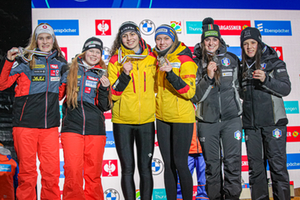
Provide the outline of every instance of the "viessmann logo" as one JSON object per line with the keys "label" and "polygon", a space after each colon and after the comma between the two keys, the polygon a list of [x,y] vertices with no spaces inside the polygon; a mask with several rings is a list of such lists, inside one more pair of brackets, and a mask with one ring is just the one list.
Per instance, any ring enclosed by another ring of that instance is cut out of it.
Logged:
{"label": "viessmann logo", "polygon": [[251,26],[251,24],[250,20],[215,20],[214,23],[218,25],[220,30],[220,34],[223,35],[240,35],[241,31],[245,29],[246,28]]}
{"label": "viessmann logo", "polygon": [[261,35],[272,35],[281,36],[279,35],[286,36],[292,36],[291,22],[289,21],[255,21],[255,27],[259,29],[261,33]]}
{"label": "viessmann logo", "polygon": [[55,35],[66,36],[73,35],[71,36],[79,35],[79,24],[78,20],[38,20],[38,24],[41,23],[47,23],[51,25],[55,33]]}

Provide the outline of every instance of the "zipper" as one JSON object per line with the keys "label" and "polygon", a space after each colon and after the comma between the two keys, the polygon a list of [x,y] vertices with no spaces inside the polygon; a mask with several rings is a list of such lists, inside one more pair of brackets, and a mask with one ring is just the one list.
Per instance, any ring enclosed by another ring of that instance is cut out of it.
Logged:
{"label": "zipper", "polygon": [[84,73],[82,80],[81,95],[81,104],[83,119],[83,135],[85,135],[85,113],[83,105],[83,94],[84,96],[83,90],[85,74],[85,69],[83,69],[83,73]]}
{"label": "zipper", "polygon": [[223,121],[221,119],[222,114],[221,113],[221,103],[220,90],[220,86],[218,90],[219,104],[219,112],[220,110],[219,118],[219,122]]}
{"label": "zipper", "polygon": [[45,108],[45,128],[47,128],[47,119],[48,103],[48,97],[49,81],[49,76],[51,76],[51,71],[49,67],[49,64],[46,56],[47,70],[48,70],[47,83],[46,97]]}
{"label": "zipper", "polygon": [[250,81],[250,85],[251,91],[250,89],[251,93],[251,105],[253,113],[253,119],[252,117],[253,121],[252,119],[252,125],[255,129],[255,113],[253,101],[253,89],[252,84],[254,84],[254,82],[252,78]]}
{"label": "zipper", "polygon": [[146,72],[144,72],[144,92],[146,92]]}
{"label": "zipper", "polygon": [[131,74],[133,85],[134,94],[135,93],[136,93],[135,87],[135,83],[133,73]]}
{"label": "zipper", "polygon": [[20,122],[22,119],[25,107],[27,103],[28,97],[26,97],[26,100],[23,106],[22,111],[20,118]]}
{"label": "zipper", "polygon": [[138,90],[139,88],[138,95],[139,100],[138,98],[139,106],[139,124],[141,124],[141,95],[140,97],[141,93],[140,90],[141,92],[140,83],[140,77],[138,63],[137,61],[137,65],[138,79]]}

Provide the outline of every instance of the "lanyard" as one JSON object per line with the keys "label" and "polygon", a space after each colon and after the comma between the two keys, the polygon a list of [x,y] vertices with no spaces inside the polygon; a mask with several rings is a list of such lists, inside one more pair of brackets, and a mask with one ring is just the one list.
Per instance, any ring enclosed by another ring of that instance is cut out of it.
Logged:
{"label": "lanyard", "polygon": [[[18,48],[18,49],[20,53],[18,55],[22,57],[22,59],[23,59],[28,62],[32,60],[33,55],[48,56],[50,53],[39,51],[35,50],[37,49],[31,50],[25,49],[21,47]],[[23,55],[25,55],[25,52],[31,53],[32,54],[28,57],[30,58],[27,58]]]}
{"label": "lanyard", "polygon": [[149,54],[145,55],[142,55],[130,54],[123,57],[122,58],[122,53],[121,46],[118,51],[118,62],[122,64],[129,58],[139,59],[143,59],[147,57],[148,55]]}

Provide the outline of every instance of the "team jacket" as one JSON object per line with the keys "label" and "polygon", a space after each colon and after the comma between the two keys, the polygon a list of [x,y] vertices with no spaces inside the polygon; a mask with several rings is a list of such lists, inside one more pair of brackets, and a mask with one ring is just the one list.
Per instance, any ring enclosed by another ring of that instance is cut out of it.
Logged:
{"label": "team jacket", "polygon": [[203,63],[202,58],[202,49],[200,43],[196,44],[194,51],[194,55],[197,55],[194,59],[198,66],[197,75],[197,85],[196,94],[192,101],[197,104],[196,116],[198,119],[198,121],[213,123],[220,121],[229,120],[239,116],[242,114],[242,107],[238,91],[239,91],[239,82],[238,78],[239,68],[240,62],[237,56],[227,51],[226,43],[222,40],[220,43],[220,47],[217,51],[215,60],[221,72],[220,85],[215,85],[215,80],[208,77],[206,68],[208,63]]}
{"label": "team jacket", "polygon": [[57,56],[57,51],[53,51],[48,57],[42,56],[36,56],[36,64],[33,70],[30,69],[29,64],[24,61],[20,63],[20,59],[13,62],[6,60],[1,73],[0,82],[0,91],[10,87],[16,82],[15,93],[15,101],[13,105],[13,126],[16,127],[39,128],[46,128],[57,127],[60,125],[59,108],[59,102],[58,97],[60,81],[62,73],[66,70],[67,66],[63,58],[64,62],[60,61],[62,58]]}
{"label": "team jacket", "polygon": [[0,183],[1,187],[0,192],[0,199],[5,199],[14,200],[15,198],[15,189],[17,188],[18,184],[18,174],[19,170],[18,165],[11,157],[10,155],[2,155],[0,152]]}
{"label": "team jacket", "polygon": [[[81,58],[78,58],[78,64],[79,66],[77,78],[78,80],[78,88],[77,99],[78,107],[74,108],[68,108],[66,102],[66,98],[63,107],[63,114],[62,127],[61,132],[71,132],[80,134],[85,135],[106,135],[105,128],[105,118],[102,112],[109,110],[110,108],[108,97],[109,93],[109,87],[107,88],[102,86],[99,81],[103,74],[102,68],[98,64],[91,69],[86,69],[83,64]],[[62,85],[60,86],[60,90],[59,99],[62,100],[66,93],[68,71],[62,76]]]}
{"label": "team jacket", "polygon": [[[150,48],[143,39],[140,45],[143,49],[142,55],[148,55],[143,59],[138,59],[130,58],[125,62],[131,61],[134,69],[130,71],[130,75],[126,75],[123,71],[123,65],[118,62],[118,49],[116,52],[111,58],[108,65],[108,71],[110,83],[112,84],[112,98],[114,102],[114,106],[112,110],[112,123],[129,124],[143,124],[155,121],[155,98],[154,87],[156,68],[156,60]],[[134,51],[126,49],[122,44],[121,48],[122,52],[122,57],[130,54],[135,54]]]}
{"label": "team jacket", "polygon": [[[195,123],[195,113],[193,105],[190,100],[194,95],[196,90],[195,85],[197,66],[193,61],[191,52],[181,41],[175,51],[168,55],[167,58],[171,64],[173,68],[170,72],[163,72],[158,69],[157,72],[156,89],[157,93],[156,100],[156,118],[162,121],[174,123]],[[156,56],[157,54],[156,50],[155,52]]]}
{"label": "team jacket", "polygon": [[249,72],[253,72],[255,69],[254,65],[249,69],[245,65],[241,71],[241,79],[240,79],[242,87],[240,94],[243,101],[243,128],[254,128],[266,126],[279,125],[277,126],[285,125],[289,122],[286,116],[284,105],[282,97],[286,96],[290,93],[291,89],[291,85],[287,71],[285,63],[278,58],[276,51],[268,46],[265,46],[261,59],[261,68],[265,73],[266,77],[263,83],[259,80],[252,79],[250,76],[245,76],[243,75],[245,71]]}

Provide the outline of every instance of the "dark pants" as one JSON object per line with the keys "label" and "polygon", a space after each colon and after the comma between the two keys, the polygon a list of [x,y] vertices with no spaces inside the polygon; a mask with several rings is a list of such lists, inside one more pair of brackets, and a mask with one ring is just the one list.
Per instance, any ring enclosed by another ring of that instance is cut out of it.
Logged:
{"label": "dark pants", "polygon": [[[202,148],[204,157],[206,164],[206,191],[208,196],[210,200],[216,200],[229,199],[234,200],[239,198],[241,191],[241,152],[242,130],[241,119],[238,117],[233,119],[225,121],[214,123],[206,123],[198,122],[198,134],[199,138]],[[224,180],[223,177],[222,172],[224,172]],[[223,165],[223,171],[222,168],[222,163]]]}
{"label": "dark pants", "polygon": [[248,159],[249,169],[249,182],[251,189],[251,196],[253,200],[260,199],[269,199],[266,166],[268,161],[270,170],[272,183],[273,195],[274,200],[286,200],[290,199],[289,177],[286,165],[286,126],[270,126],[268,127],[263,127],[256,130],[249,129],[245,129],[246,143]]}
{"label": "dark pants", "polygon": [[192,176],[189,170],[188,165],[188,157],[193,131],[193,123],[170,123],[158,120],[157,121],[157,134],[159,146],[165,166],[164,179],[165,186],[167,198],[169,200],[176,200],[177,196],[177,176],[176,169],[180,180],[180,184],[182,191],[182,195],[184,200],[192,200],[193,192],[193,185]]}
{"label": "dark pants", "polygon": [[140,125],[120,124],[113,123],[113,131],[116,148],[121,164],[122,170],[121,185],[123,193],[125,200],[131,200],[136,199],[136,190],[134,182],[135,161],[134,154],[134,140],[137,148],[137,155],[138,169],[140,177],[140,194],[141,200],[151,200],[153,187],[152,168],[152,159],[154,148],[154,139],[155,135],[154,122],[150,123]]}

